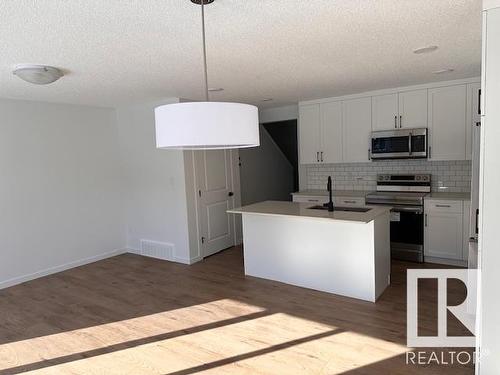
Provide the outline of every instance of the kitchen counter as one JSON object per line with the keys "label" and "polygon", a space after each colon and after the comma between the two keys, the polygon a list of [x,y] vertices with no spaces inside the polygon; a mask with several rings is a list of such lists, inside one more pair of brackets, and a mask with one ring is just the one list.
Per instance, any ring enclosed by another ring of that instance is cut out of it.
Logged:
{"label": "kitchen counter", "polygon": [[242,214],[244,266],[246,275],[278,281],[294,285],[374,302],[383,292],[390,283],[390,207],[370,206],[370,210],[366,212],[353,212],[337,211],[332,213],[325,210],[314,210],[309,208],[315,203],[307,203],[276,201],[266,201],[236,209],[228,210],[228,213]]}
{"label": "kitchen counter", "polygon": [[[341,190],[333,190],[332,193],[333,196],[344,197],[365,197],[368,192],[369,194],[369,191],[365,191]],[[297,192],[291,193],[291,195],[314,196],[328,196],[328,192],[325,188],[325,190],[302,190]]]}
{"label": "kitchen counter", "polygon": [[366,212],[361,212],[339,211],[330,212],[326,210],[313,209],[309,208],[315,205],[311,203],[304,203],[281,201],[265,201],[258,203],[226,211],[229,213],[250,213],[259,215],[276,216],[291,216],[315,219],[326,221],[344,221],[364,223],[368,223],[372,221],[378,216],[389,213],[391,208],[387,206],[364,206],[371,209]]}
{"label": "kitchen counter", "polygon": [[463,193],[443,192],[434,192],[429,194],[423,199],[430,200],[470,200],[471,198],[471,194],[469,193]]}

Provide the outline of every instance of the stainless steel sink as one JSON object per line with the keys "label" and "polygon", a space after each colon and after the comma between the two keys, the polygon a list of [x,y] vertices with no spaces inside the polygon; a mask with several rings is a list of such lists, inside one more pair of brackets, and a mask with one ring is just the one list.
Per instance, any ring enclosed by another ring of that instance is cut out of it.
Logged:
{"label": "stainless steel sink", "polygon": [[[364,213],[370,211],[371,209],[372,208],[358,207],[349,207],[335,206],[334,211],[356,212]],[[328,206],[318,205],[314,205],[316,206],[309,207],[309,209],[322,210],[328,210]]]}

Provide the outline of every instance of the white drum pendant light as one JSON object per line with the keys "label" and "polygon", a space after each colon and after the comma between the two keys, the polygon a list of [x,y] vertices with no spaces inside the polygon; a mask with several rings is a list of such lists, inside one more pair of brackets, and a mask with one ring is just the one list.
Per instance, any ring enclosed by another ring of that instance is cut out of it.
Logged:
{"label": "white drum pendant light", "polygon": [[254,147],[260,145],[259,136],[258,110],[255,106],[246,104],[226,102],[210,102],[208,96],[208,87],[206,53],[204,9],[204,5],[211,3],[215,0],[190,0],[194,3],[201,4],[204,76],[205,102],[190,102],[171,104],[160,106],[155,109],[156,144],[157,148],[194,150],[199,149],[220,149]]}

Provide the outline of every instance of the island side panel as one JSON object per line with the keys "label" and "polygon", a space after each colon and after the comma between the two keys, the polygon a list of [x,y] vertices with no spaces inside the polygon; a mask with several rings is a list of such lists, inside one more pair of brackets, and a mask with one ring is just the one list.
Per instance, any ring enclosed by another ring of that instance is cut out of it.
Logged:
{"label": "island side panel", "polygon": [[390,284],[391,264],[390,239],[390,212],[377,217],[374,221],[375,239],[375,296],[377,300],[380,296]]}
{"label": "island side panel", "polygon": [[248,275],[264,278],[313,289],[375,302],[375,245],[374,222],[367,223],[318,220],[312,218],[284,216],[270,216],[246,213],[243,216],[244,254],[245,272]]}

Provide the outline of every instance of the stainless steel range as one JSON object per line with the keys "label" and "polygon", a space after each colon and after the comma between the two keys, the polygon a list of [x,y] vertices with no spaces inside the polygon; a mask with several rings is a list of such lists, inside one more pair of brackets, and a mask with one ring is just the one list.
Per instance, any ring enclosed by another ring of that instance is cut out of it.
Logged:
{"label": "stainless steel range", "polygon": [[391,215],[391,250],[392,258],[396,259],[419,262],[423,262],[424,258],[424,196],[431,192],[431,174],[401,175],[379,174],[377,177],[377,192],[369,193],[366,197],[367,204],[382,204],[392,206]]}

